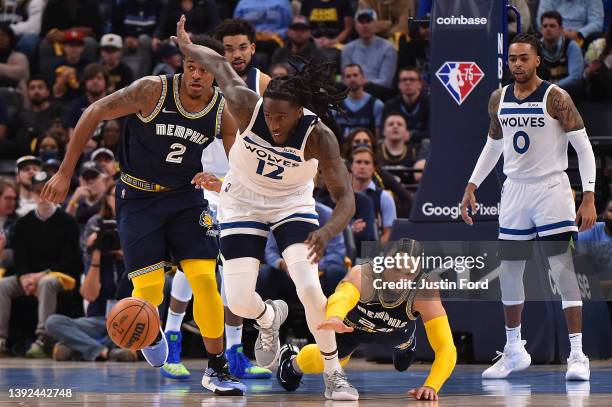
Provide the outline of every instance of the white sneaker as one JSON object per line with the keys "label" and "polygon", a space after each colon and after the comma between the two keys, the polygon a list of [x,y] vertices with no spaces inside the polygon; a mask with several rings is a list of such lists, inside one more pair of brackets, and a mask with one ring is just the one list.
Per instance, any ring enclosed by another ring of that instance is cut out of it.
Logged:
{"label": "white sneaker", "polygon": [[506,345],[504,348],[504,353],[497,351],[497,355],[493,360],[500,358],[497,362],[482,373],[482,379],[502,379],[507,377],[510,373],[523,370],[530,366],[531,362],[531,357],[525,348],[526,341],[524,339],[520,344]]}
{"label": "white sneaker", "polygon": [[324,373],[325,392],[324,394],[326,399],[337,401],[355,401],[359,399],[359,392],[348,382],[346,374],[343,370],[333,370],[330,374]]}
{"label": "white sneaker", "polygon": [[566,380],[588,381],[590,377],[589,358],[581,352],[571,352],[569,357],[567,360],[568,366],[566,376]]}

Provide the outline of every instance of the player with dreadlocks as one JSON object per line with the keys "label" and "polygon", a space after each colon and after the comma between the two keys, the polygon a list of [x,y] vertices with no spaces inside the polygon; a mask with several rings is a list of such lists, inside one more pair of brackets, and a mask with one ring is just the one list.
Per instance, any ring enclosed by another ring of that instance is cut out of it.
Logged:
{"label": "player with dreadlocks", "polygon": [[[358,392],[348,381],[339,361],[334,332],[317,328],[326,320],[326,299],[320,286],[317,263],[324,253],[327,241],[344,230],[356,210],[348,171],[342,161],[336,136],[323,122],[330,120],[329,109],[335,107],[345,96],[332,85],[330,64],[303,64],[295,74],[271,80],[262,98],[247,87],[226,59],[209,48],[192,44],[184,28],[185,16],[178,21],[176,41],[187,58],[192,58],[214,75],[237,122],[240,132],[229,155],[229,171],[221,186],[217,177],[203,178],[199,186],[220,192],[219,216],[225,292],[229,308],[236,315],[256,320],[259,332],[255,345],[255,357],[261,367],[271,367],[279,357],[279,328],[289,314],[287,304],[279,300],[263,302],[255,290],[259,265],[262,260],[268,235],[273,233],[305,310],[307,322],[322,355],[326,398],[336,400],[358,400]],[[328,222],[319,229],[313,195],[313,180],[319,166],[336,206]]]}

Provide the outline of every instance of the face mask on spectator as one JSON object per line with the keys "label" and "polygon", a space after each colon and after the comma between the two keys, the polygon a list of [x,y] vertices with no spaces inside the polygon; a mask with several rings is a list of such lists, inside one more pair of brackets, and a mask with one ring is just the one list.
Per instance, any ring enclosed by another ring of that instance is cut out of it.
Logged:
{"label": "face mask on spectator", "polygon": [[59,159],[59,153],[57,149],[46,149],[40,152],[40,157],[43,162],[44,162],[50,159]]}

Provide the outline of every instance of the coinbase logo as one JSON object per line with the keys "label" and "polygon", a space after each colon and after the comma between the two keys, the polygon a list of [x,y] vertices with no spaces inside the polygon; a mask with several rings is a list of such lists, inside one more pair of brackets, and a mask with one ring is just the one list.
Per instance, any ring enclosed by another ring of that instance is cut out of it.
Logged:
{"label": "coinbase logo", "polygon": [[467,17],[460,15],[461,16],[439,17],[436,20],[436,24],[441,25],[486,25],[488,21],[486,17]]}

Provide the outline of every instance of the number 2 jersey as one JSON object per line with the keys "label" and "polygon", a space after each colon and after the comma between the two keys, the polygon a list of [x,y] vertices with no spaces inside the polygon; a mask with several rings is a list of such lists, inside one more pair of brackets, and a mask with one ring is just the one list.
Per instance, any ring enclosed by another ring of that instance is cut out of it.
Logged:
{"label": "number 2 jersey", "polygon": [[509,179],[527,180],[540,178],[553,174],[565,171],[568,165],[567,151],[568,139],[565,131],[557,120],[550,116],[547,110],[547,98],[554,85],[544,80],[536,90],[523,100],[518,100],[514,93],[514,84],[507,85],[502,90],[501,101],[497,115],[503,131],[504,155],[504,172]]}
{"label": "number 2 jersey", "polygon": [[202,171],[202,152],[220,132],[221,122],[225,101],[220,91],[216,87],[210,101],[200,112],[189,113],[182,105],[179,96],[181,74],[172,75],[160,76],[162,83],[162,93],[153,111],[146,118],[139,114],[133,114],[127,117],[125,124],[118,155],[121,171],[131,177],[145,182],[157,184],[172,190],[189,188],[194,189],[191,180],[195,174]]}
{"label": "number 2 jersey", "polygon": [[307,188],[313,189],[313,179],[317,171],[318,163],[316,159],[305,160],[304,151],[308,138],[318,120],[317,116],[312,112],[304,108],[303,113],[293,133],[285,144],[281,146],[275,145],[265,121],[263,110],[263,98],[260,98],[256,105],[249,124],[242,134],[238,135],[229,155],[230,174],[252,191],[267,196],[285,196],[300,192]]}

